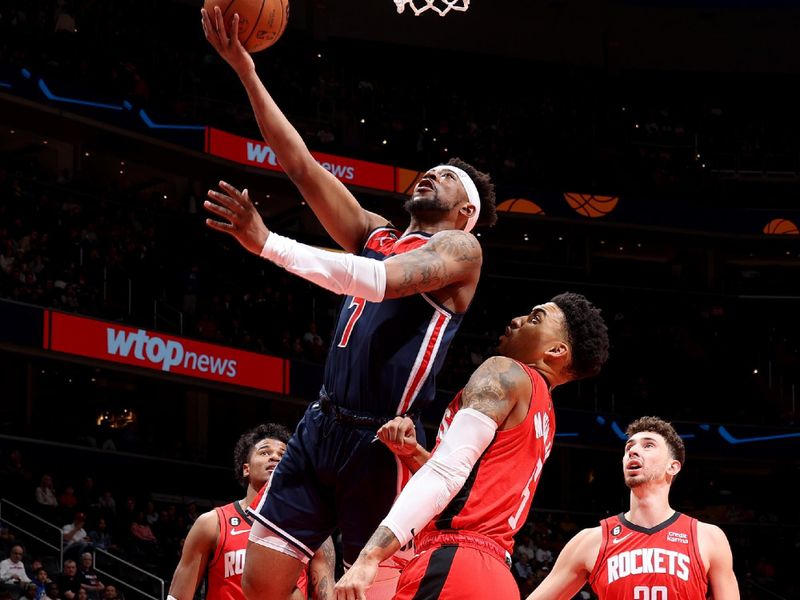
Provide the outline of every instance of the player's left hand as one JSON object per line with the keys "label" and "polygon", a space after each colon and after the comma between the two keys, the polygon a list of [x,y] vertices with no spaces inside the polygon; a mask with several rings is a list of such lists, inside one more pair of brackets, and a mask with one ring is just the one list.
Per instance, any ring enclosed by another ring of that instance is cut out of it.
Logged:
{"label": "player's left hand", "polygon": [[222,191],[208,190],[208,198],[204,203],[204,208],[227,222],[210,219],[206,219],[206,225],[212,229],[226,233],[237,239],[241,245],[254,254],[259,256],[270,233],[250,198],[247,190],[240,191],[224,181],[220,181],[219,186]]}
{"label": "player's left hand", "polygon": [[366,600],[366,591],[373,583],[378,571],[379,565],[379,561],[361,555],[353,565],[335,585],[335,596],[336,600]]}

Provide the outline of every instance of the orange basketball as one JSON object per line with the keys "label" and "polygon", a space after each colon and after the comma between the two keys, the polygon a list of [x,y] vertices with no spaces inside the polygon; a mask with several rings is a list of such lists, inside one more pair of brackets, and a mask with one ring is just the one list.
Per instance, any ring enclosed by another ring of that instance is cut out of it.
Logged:
{"label": "orange basketball", "polygon": [[248,52],[253,53],[266,49],[272,45],[278,40],[285,30],[289,15],[289,0],[204,0],[204,7],[213,19],[214,7],[219,6],[222,12],[225,25],[229,32],[234,13],[239,15],[239,25],[238,29],[239,39]]}
{"label": "orange basketball", "polygon": [[766,224],[763,230],[764,234],[783,235],[796,235],[800,234],[797,225],[793,222],[787,219],[777,218]]}
{"label": "orange basketball", "polygon": [[619,197],[613,196],[598,196],[589,194],[565,193],[564,197],[570,207],[580,214],[592,218],[596,218],[604,216],[613,211],[619,201]]}

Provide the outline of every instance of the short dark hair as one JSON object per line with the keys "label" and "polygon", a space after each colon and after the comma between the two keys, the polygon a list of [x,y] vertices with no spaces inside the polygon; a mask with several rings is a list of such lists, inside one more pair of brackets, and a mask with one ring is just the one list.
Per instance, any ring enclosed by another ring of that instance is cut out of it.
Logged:
{"label": "short dark hair", "polygon": [[466,172],[474,182],[479,194],[481,205],[479,218],[476,224],[481,225],[493,226],[497,222],[496,206],[495,187],[489,174],[478,170],[474,167],[459,158],[453,157],[445,164],[456,167]]}
{"label": "short dark hair", "polygon": [[237,480],[243,487],[247,486],[247,479],[242,475],[243,465],[249,461],[252,452],[257,443],[264,439],[274,439],[287,444],[291,436],[288,429],[283,425],[272,423],[266,423],[258,426],[248,431],[241,435],[236,444],[234,454],[234,467]]}
{"label": "short dark hair", "polygon": [[672,458],[676,460],[682,465],[685,463],[685,446],[683,440],[679,435],[671,423],[654,416],[644,416],[630,423],[625,431],[628,438],[640,432],[651,432],[656,433],[662,436],[668,445]]}
{"label": "short dark hair", "polygon": [[601,311],[592,305],[583,295],[570,292],[565,292],[552,298],[551,301],[556,304],[565,316],[566,332],[571,348],[572,359],[568,369],[574,380],[585,378],[598,374],[603,364],[607,361],[609,350],[608,329],[601,315]]}

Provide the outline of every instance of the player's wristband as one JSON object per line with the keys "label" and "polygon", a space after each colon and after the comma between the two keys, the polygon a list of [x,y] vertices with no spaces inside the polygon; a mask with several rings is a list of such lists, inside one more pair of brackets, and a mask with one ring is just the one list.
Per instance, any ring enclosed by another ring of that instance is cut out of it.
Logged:
{"label": "player's wristband", "polygon": [[360,297],[373,302],[380,302],[384,298],[386,287],[386,269],[383,262],[369,258],[314,248],[270,231],[260,255],[286,270],[335,293]]}

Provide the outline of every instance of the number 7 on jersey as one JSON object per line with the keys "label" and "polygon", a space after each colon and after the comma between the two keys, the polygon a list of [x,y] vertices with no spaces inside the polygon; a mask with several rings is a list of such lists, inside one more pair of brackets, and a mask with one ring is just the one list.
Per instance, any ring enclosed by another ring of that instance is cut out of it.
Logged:
{"label": "number 7 on jersey", "polygon": [[357,321],[360,317],[366,304],[366,299],[358,297],[353,297],[353,298],[348,308],[355,308],[350,316],[342,334],[340,342],[338,343],[338,347],[343,348],[347,346],[353,329]]}

